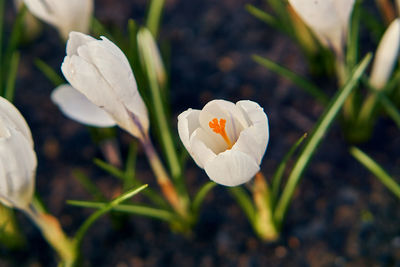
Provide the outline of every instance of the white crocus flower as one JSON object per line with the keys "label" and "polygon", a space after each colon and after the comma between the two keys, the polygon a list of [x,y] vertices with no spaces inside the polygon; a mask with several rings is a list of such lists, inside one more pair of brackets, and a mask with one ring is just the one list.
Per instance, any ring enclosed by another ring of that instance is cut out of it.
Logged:
{"label": "white crocus flower", "polygon": [[[114,122],[137,138],[143,138],[148,134],[149,123],[147,109],[138,91],[135,79],[129,63],[122,51],[113,43],[104,37],[98,40],[84,34],[76,32],[71,32],[67,43],[66,56],[61,68],[64,75],[73,88],[60,87],[53,96],[53,99],[61,108],[66,113],[72,118],[85,123],[102,127],[107,126],[112,126]],[[105,111],[108,115],[102,114],[91,107],[85,106],[88,101]],[[75,93],[78,92],[84,95],[83,98]]]}
{"label": "white crocus flower", "polygon": [[26,5],[31,13],[40,19],[56,27],[64,39],[68,39],[68,34],[72,31],[77,31],[87,33],[89,30],[90,21],[93,13],[93,0],[24,0],[25,5]]}
{"label": "white crocus flower", "polygon": [[381,39],[377,49],[376,54],[372,68],[370,79],[370,83],[374,88],[378,89],[382,89],[386,84],[393,70],[394,65],[397,61],[400,47],[400,18],[397,18],[391,23]]}
{"label": "white crocus flower", "polygon": [[223,185],[230,186],[236,186],[247,182],[259,171],[259,167],[267,146],[269,138],[269,132],[268,119],[262,108],[257,103],[246,100],[240,101],[235,104],[231,102],[223,100],[213,100],[204,106],[202,110],[189,109],[182,113],[178,117],[178,127],[179,135],[184,145],[198,166],[204,169],[211,180]]}
{"label": "white crocus flower", "polygon": [[22,209],[27,209],[32,200],[34,190],[35,178],[35,172],[37,164],[36,155],[33,148],[33,142],[30,130],[24,119],[17,109],[9,102],[0,96],[0,202],[10,207],[14,207]]}
{"label": "white crocus flower", "polygon": [[322,43],[326,46],[333,48],[336,53],[341,56],[343,52],[343,47],[349,26],[350,19],[355,0],[288,0],[296,12],[302,19],[313,31]]}

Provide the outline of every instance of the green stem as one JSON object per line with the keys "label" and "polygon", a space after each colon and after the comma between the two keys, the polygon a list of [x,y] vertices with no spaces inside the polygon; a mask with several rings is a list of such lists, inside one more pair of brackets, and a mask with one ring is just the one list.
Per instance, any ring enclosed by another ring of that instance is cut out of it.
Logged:
{"label": "green stem", "polygon": [[362,151],[356,147],[350,147],[350,152],[352,155],[354,157],[363,165],[375,175],[387,188],[400,199],[400,185],[388,174],[386,172],[382,167],[378,165],[375,161]]}
{"label": "green stem", "polygon": [[371,54],[368,54],[362,61],[355,70],[346,85],[336,95],[332,100],[330,104],[318,122],[313,132],[305,145],[294,166],[288,178],[288,180],[281,197],[278,202],[275,210],[274,217],[279,229],[282,224],[286,213],[295,190],[300,180],[302,175],[312,156],[316,150],[339,111],[350,94],[354,89],[369,63],[371,59]]}
{"label": "green stem", "polygon": [[77,248],[70,238],[67,237],[63,231],[59,222],[56,218],[48,214],[37,211],[33,205],[23,210],[31,219],[42,232],[43,236],[52,247],[56,250],[62,261],[61,266],[68,267],[76,266],[75,265],[78,258],[78,250]]}
{"label": "green stem", "polygon": [[151,0],[149,8],[146,23],[147,28],[148,28],[156,39],[158,35],[162,13],[165,1],[166,0]]}

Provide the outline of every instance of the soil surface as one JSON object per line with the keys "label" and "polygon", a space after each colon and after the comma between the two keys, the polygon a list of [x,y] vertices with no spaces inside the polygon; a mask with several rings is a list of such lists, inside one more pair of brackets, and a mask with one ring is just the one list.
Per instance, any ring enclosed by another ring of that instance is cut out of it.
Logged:
{"label": "soil surface", "polygon": [[[85,266],[334,266],[400,266],[400,216],[399,201],[348,153],[348,144],[344,141],[339,124],[335,123],[327,135],[304,175],[287,216],[281,237],[277,242],[266,244],[257,239],[243,213],[224,187],[218,185],[207,197],[193,237],[189,239],[171,232],[168,225],[162,222],[135,216],[126,217],[123,225],[117,228],[107,215],[98,221],[90,230],[84,240],[82,251]],[[226,0],[169,0],[166,5],[161,30],[161,40],[169,44],[170,56],[172,125],[176,128],[176,115],[190,107],[199,109],[210,100],[220,98],[232,101],[248,99],[258,102],[268,114],[270,126],[270,141],[262,166],[265,177],[271,177],[280,160],[298,138],[312,129],[323,109],[310,95],[252,61],[252,53],[265,56],[307,77],[306,62],[300,51],[290,39],[259,21],[245,11],[244,4],[251,3],[264,8],[264,1]],[[96,167],[91,159],[103,156],[91,140],[88,128],[64,117],[49,98],[53,86],[36,67],[34,62],[38,57],[58,70],[65,54],[65,48],[54,29],[44,24],[43,32],[35,42],[21,46],[21,62],[17,84],[15,104],[25,117],[32,130],[38,161],[36,189],[51,213],[59,218],[64,229],[72,235],[92,210],[73,207],[65,204],[67,199],[90,200],[90,196],[74,177],[73,171],[78,169],[86,173],[110,199],[121,192],[120,183]],[[43,239],[39,232],[23,214],[17,212],[18,221],[29,242],[25,249],[14,251],[0,248],[0,266],[56,266],[55,254]],[[372,139],[361,147],[395,177],[400,177],[400,137],[397,127],[389,120],[384,118],[379,121]],[[139,23],[143,22],[146,10],[146,0],[96,0],[95,15],[102,23],[125,29],[128,18],[133,18]],[[191,192],[195,192],[199,186],[209,179],[190,159],[186,168],[187,183]],[[137,175],[156,188],[144,154],[139,150]],[[15,16],[11,3],[7,3],[6,25],[10,26]],[[122,142],[122,153],[126,156],[128,142],[132,140],[128,135],[119,131]],[[327,90],[330,95],[334,94],[332,83]]]}

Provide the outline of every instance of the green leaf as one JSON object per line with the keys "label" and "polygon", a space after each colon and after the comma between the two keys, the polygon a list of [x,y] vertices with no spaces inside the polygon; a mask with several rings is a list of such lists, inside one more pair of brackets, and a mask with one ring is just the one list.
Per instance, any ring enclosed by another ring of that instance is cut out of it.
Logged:
{"label": "green leaf", "polygon": [[10,61],[9,71],[4,96],[7,99],[11,102],[13,102],[15,90],[15,85],[17,76],[18,68],[20,57],[20,53],[16,50],[12,55]]}
{"label": "green leaf", "polygon": [[311,158],[318,147],[322,140],[347,98],[356,86],[359,80],[365,71],[371,59],[372,55],[369,53],[355,69],[349,79],[341,90],[339,90],[335,97],[331,101],[325,112],[318,121],[309,139],[308,139],[291,172],[282,194],[275,209],[274,217],[279,229],[281,226],[295,190],[301,178],[301,177]]}
{"label": "green leaf", "polygon": [[215,182],[210,182],[212,181],[205,183],[199,190],[195,196],[192,203],[192,207],[193,213],[197,215],[199,213],[201,205],[203,202],[206,196],[209,192],[211,190],[217,185]]}
{"label": "green leaf", "polygon": [[282,26],[276,18],[264,11],[250,4],[246,4],[245,7],[248,12],[258,19],[264,22],[273,28],[283,32],[286,32],[285,28],[283,27]]}
{"label": "green leaf", "polygon": [[329,102],[329,99],[325,93],[324,93],[317,87],[302,77],[295,73],[266,58],[257,55],[253,55],[252,57],[254,61],[265,67],[271,71],[276,73],[281,76],[289,80],[299,87],[301,88],[314,97],[321,103],[325,105]]}
{"label": "green leaf", "polygon": [[93,160],[94,164],[116,178],[117,178],[123,181],[125,180],[125,174],[123,171],[116,167],[108,163],[97,158],[96,158]]}
{"label": "green leaf", "polygon": [[46,77],[53,85],[55,87],[65,83],[65,80],[50,66],[45,62],[39,59],[35,59],[35,64],[38,68]]}
{"label": "green leaf", "polygon": [[229,192],[235,199],[247,217],[249,221],[252,225],[255,221],[254,219],[256,215],[256,211],[252,201],[248,194],[246,192],[242,187],[238,186],[237,187],[233,187],[229,188]]}
{"label": "green leaf", "polygon": [[[112,210],[113,211],[132,214],[142,216],[148,217],[164,221],[170,222],[177,219],[176,215],[166,210],[153,208],[151,207],[140,205],[124,204],[120,204],[113,207]],[[68,200],[67,204],[78,207],[100,209],[104,208],[107,203],[102,202],[82,201],[72,200]]]}
{"label": "green leaf", "polygon": [[285,169],[286,169],[287,163],[294,153],[303,142],[306,137],[307,137],[307,133],[305,133],[291,148],[286,154],[280,163],[273,176],[272,183],[272,206],[273,208],[278,198],[279,193],[282,180]]}
{"label": "green leaf", "polygon": [[349,29],[348,37],[346,58],[347,64],[348,69],[353,69],[357,62],[358,58],[359,33],[361,14],[360,9],[361,5],[361,1],[357,0],[354,6],[351,18],[350,31]]}
{"label": "green leaf", "polygon": [[111,202],[107,203],[102,207],[91,215],[81,226],[76,233],[74,241],[75,241],[77,247],[79,248],[83,239],[83,238],[87,231],[93,224],[96,221],[102,216],[124,201],[132,197],[147,187],[149,185],[143,185],[143,186],[136,188],[134,188],[130,190],[111,201]]}
{"label": "green leaf", "polygon": [[81,171],[77,169],[75,170],[73,170],[73,176],[77,179],[87,192],[89,192],[95,200],[100,201],[105,201],[106,199],[106,197],[104,195],[90,179],[86,174]]}
{"label": "green leaf", "polygon": [[151,0],[150,3],[147,16],[146,25],[147,27],[155,38],[157,38],[159,30],[162,13],[165,1],[166,0]]}
{"label": "green leaf", "polygon": [[[5,0],[0,0],[0,66],[3,66],[3,45],[4,27],[4,22],[5,18],[4,14],[5,4]],[[3,70],[0,69],[0,86],[4,85],[3,84]],[[1,93],[1,88],[0,91]]]}
{"label": "green leaf", "polygon": [[351,155],[356,158],[359,162],[379,179],[392,193],[400,199],[400,186],[381,166],[365,153],[356,147],[351,147],[350,150]]}

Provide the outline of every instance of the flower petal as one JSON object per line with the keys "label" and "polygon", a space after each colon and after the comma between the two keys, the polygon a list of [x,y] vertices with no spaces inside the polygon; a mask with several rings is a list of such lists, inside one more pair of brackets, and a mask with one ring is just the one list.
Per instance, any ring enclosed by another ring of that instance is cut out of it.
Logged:
{"label": "flower petal", "polygon": [[24,2],[27,7],[31,13],[40,19],[54,26],[56,22],[55,14],[50,11],[51,6],[48,6],[47,2],[40,0],[24,0]]}
{"label": "flower petal", "polygon": [[137,116],[145,131],[147,131],[149,127],[149,123],[147,109],[138,91],[136,81],[127,58],[119,48],[105,37],[101,37],[102,41],[91,42],[87,44],[88,51],[87,51],[90,56],[90,62],[95,65],[99,72],[110,86],[119,101],[124,104],[126,108],[136,116]]}
{"label": "flower petal", "polygon": [[[14,206],[22,209],[27,207],[32,200],[34,189],[35,179],[34,179],[37,162],[36,155],[29,140],[19,131],[13,128],[9,128],[10,135],[5,138],[0,138],[0,201],[9,206]],[[0,119],[4,119],[3,115]]]}
{"label": "flower petal", "polygon": [[9,128],[11,127],[16,129],[23,134],[30,144],[31,147],[33,147],[33,141],[30,129],[25,120],[21,114],[15,107],[14,105],[9,102],[9,101],[2,97],[0,97],[0,114],[2,118],[0,123],[3,124],[3,127]]}
{"label": "flower petal", "polygon": [[177,125],[178,129],[178,133],[182,142],[187,150],[190,151],[190,137],[195,130],[200,126],[199,122],[199,118],[200,110],[192,109],[188,109],[180,114],[178,117],[178,123]]}
{"label": "flower petal", "polygon": [[376,55],[373,63],[370,80],[370,84],[377,89],[382,89],[386,84],[393,70],[394,65],[397,61],[400,47],[400,18],[397,18],[391,23],[381,39],[377,49]]}
{"label": "flower petal", "polygon": [[91,102],[107,111],[119,126],[135,136],[141,136],[141,132],[133,122],[125,108],[117,99],[113,91],[109,88],[109,84],[104,80],[95,67],[79,56],[73,55],[72,57],[66,56],[61,68],[64,75],[71,85],[76,89],[87,97]]}
{"label": "flower petal", "polygon": [[244,100],[236,103],[236,104],[246,117],[249,122],[250,127],[245,129],[241,132],[239,137],[232,149],[240,151],[245,153],[254,158],[257,163],[260,164],[266,150],[268,144],[269,138],[269,132],[268,119],[265,113],[261,107],[256,103],[252,101]]}
{"label": "flower petal", "polygon": [[248,182],[259,170],[259,166],[255,160],[250,156],[242,152],[233,150],[228,150],[224,152],[217,155],[213,160],[209,160],[205,165],[205,170],[210,179],[219,184],[227,186],[236,186]]}
{"label": "flower petal", "polygon": [[51,97],[52,101],[57,104],[63,113],[68,117],[81,123],[86,124],[91,126],[102,127],[108,127],[115,126],[116,122],[112,119],[108,113],[91,102],[81,93],[68,84],[64,84],[59,86],[52,92]]}
{"label": "flower petal", "polygon": [[78,55],[78,51],[77,51],[79,47],[88,43],[97,41],[96,39],[88,35],[78,32],[73,31],[69,33],[69,38],[67,42],[66,48],[66,52],[67,56],[69,56]]}
{"label": "flower petal", "polygon": [[213,160],[216,156],[216,152],[215,154],[214,149],[211,148],[214,146],[209,144],[216,140],[215,139],[211,139],[207,133],[201,128],[198,128],[192,135],[190,139],[190,150],[188,150],[190,154],[196,163],[200,168],[204,168],[205,165],[208,161]]}
{"label": "flower petal", "polygon": [[303,20],[315,33],[322,43],[328,46],[332,46],[337,53],[342,53],[344,39],[346,36],[350,15],[354,4],[354,0],[288,0],[298,14]]}

